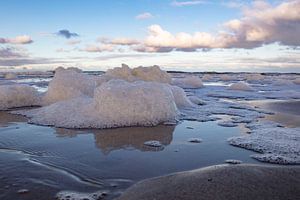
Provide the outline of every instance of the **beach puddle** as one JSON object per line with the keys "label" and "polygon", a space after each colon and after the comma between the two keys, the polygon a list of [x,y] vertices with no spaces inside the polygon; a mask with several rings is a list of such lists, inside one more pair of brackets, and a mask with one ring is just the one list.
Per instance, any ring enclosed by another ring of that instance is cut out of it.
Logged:
{"label": "beach puddle", "polygon": [[[245,163],[258,163],[250,157],[253,152],[231,146],[226,141],[229,137],[243,134],[239,127],[221,127],[215,122],[184,121],[176,126],[161,125],[154,127],[137,127],[100,130],[96,129],[67,129],[33,125],[26,122],[26,118],[9,114],[5,112],[0,112],[0,168],[1,180],[0,199],[52,199],[61,190],[89,193],[105,191],[105,199],[113,199],[131,185],[140,180],[176,172],[198,168],[223,163],[229,159],[241,160]],[[148,141],[157,141],[161,146],[152,146],[146,145]],[[191,142],[196,140],[202,142]],[[27,191],[22,193],[17,191]]]}

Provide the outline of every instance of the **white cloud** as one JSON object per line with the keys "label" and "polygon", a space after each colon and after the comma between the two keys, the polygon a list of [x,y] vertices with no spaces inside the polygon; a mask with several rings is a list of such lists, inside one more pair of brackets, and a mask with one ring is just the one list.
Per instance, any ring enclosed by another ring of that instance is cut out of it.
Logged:
{"label": "white cloud", "polygon": [[141,43],[138,40],[129,38],[122,37],[122,38],[109,39],[107,38],[100,40],[101,42],[105,44],[120,45],[126,45],[130,46],[131,45],[135,45]]}
{"label": "white cloud", "polygon": [[143,12],[145,13],[142,13],[136,16],[135,18],[139,20],[149,19],[154,17],[151,13],[147,12]]}
{"label": "white cloud", "polygon": [[176,1],[176,0],[172,2],[171,5],[174,6],[178,7],[187,6],[197,5],[202,4],[206,4],[207,2],[202,0],[198,0],[184,1]]}
{"label": "white cloud", "polygon": [[74,40],[70,40],[65,43],[68,45],[75,45],[81,43],[81,40],[77,40],[73,39]]}
{"label": "white cloud", "polygon": [[33,42],[33,41],[30,36],[24,35],[20,35],[22,36],[17,36],[14,38],[0,38],[0,44],[3,43],[18,44],[29,44]]}
{"label": "white cloud", "polygon": [[82,50],[82,51],[91,52],[102,52],[106,51],[111,52],[115,50],[115,46],[110,44],[105,44],[101,45],[88,45],[83,49]]}

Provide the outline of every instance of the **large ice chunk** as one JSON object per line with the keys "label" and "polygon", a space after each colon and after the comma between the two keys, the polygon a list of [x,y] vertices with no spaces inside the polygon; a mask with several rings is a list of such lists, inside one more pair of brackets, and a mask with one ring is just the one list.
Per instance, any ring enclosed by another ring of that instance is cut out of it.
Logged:
{"label": "large ice chunk", "polygon": [[38,93],[34,88],[27,85],[15,84],[13,85],[0,85],[0,110],[6,110],[10,108],[28,106],[33,106],[38,104],[39,102],[39,97]]}
{"label": "large ice chunk", "polygon": [[175,121],[178,115],[178,111],[172,91],[171,87],[167,84],[163,84],[154,82],[149,82],[139,81],[131,83],[123,80],[118,80],[114,79],[104,83],[95,89],[94,97],[82,96],[81,97],[59,102],[40,108],[21,113],[31,118],[31,122],[44,125],[52,125],[57,127],[76,128],[106,128],[130,126],[149,126],[156,125],[163,122],[170,121]]}

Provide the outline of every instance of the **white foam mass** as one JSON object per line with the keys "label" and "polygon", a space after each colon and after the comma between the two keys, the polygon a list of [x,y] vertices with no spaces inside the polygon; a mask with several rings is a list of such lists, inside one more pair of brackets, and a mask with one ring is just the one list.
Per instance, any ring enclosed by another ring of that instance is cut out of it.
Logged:
{"label": "white foam mass", "polygon": [[17,74],[13,73],[8,73],[6,74],[5,75],[5,79],[16,79],[17,78]]}
{"label": "white foam mass", "polygon": [[254,81],[260,81],[264,79],[265,78],[264,75],[257,73],[252,73],[254,74],[250,74],[246,75],[246,77],[247,81],[251,81],[249,82]]}
{"label": "white foam mass", "polygon": [[209,74],[205,74],[202,78],[202,81],[210,81],[213,77]]}
{"label": "white foam mass", "polygon": [[64,101],[57,102],[48,106],[28,111],[22,113],[31,118],[30,121],[33,123],[45,125],[52,125],[57,127],[76,128],[106,128],[130,126],[152,126],[163,122],[176,120],[178,113],[175,99],[171,88],[168,84],[164,84],[153,82],[149,82],[139,81],[131,83],[123,80],[118,80],[114,79],[104,83],[95,89],[94,97],[83,96]]}
{"label": "white foam mass", "polygon": [[0,85],[0,110],[6,110],[10,108],[27,106],[31,106],[38,105],[39,103],[39,96],[37,91],[32,87],[27,85],[15,84],[13,85]]}
{"label": "white foam mass", "polygon": [[259,153],[251,156],[256,159],[261,161],[282,164],[300,164],[300,128],[284,128],[270,125],[266,124],[259,124],[252,129],[252,133],[244,136],[233,137],[228,139],[228,142],[232,145],[237,146],[258,152]]}
{"label": "white foam mass", "polygon": [[175,78],[172,80],[172,84],[175,85],[176,85],[182,88],[199,88],[203,87],[203,84],[201,80],[198,76],[187,76],[183,78]]}
{"label": "white foam mass", "polygon": [[178,108],[188,107],[192,107],[193,105],[189,98],[186,95],[183,89],[179,87],[175,86],[168,86],[170,87],[175,100],[175,103]]}
{"label": "white foam mass", "polygon": [[228,89],[233,90],[249,91],[253,91],[254,89],[246,83],[244,82],[236,82],[238,83],[234,83],[230,85]]}
{"label": "white foam mass", "polygon": [[235,79],[235,78],[226,74],[224,74],[220,76],[220,80],[223,81],[231,81]]}
{"label": "white foam mass", "polygon": [[140,80],[147,81],[151,81],[165,83],[171,83],[171,76],[166,72],[160,69],[159,66],[153,65],[155,66],[147,67],[140,67],[142,66],[133,69],[129,68],[129,66],[125,64],[122,64],[122,67],[118,67],[111,69],[107,70],[106,74],[104,75],[115,79],[122,79],[130,82]]}
{"label": "white foam mass", "polygon": [[294,80],[293,83],[299,85],[300,85],[300,78],[298,78]]}
{"label": "white foam mass", "polygon": [[94,92],[95,88],[98,84],[97,80],[100,78],[95,76],[85,74],[81,72],[76,68],[65,69],[60,67],[55,70],[54,77],[49,84],[48,90],[45,95],[43,99],[43,104],[47,105],[53,103],[70,99],[77,97],[84,96],[88,96],[92,97]]}

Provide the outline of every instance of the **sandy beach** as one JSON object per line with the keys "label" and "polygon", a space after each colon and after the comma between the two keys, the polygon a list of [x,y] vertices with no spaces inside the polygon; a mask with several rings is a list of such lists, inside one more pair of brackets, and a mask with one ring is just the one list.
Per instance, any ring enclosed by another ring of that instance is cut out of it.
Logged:
{"label": "sandy beach", "polygon": [[139,182],[129,189],[120,197],[116,200],[164,200],[168,199],[177,200],[208,200],[212,199],[219,200],[238,200],[242,199],[247,200],[259,199],[270,200],[297,199],[300,195],[300,167],[265,166],[259,165],[239,164],[241,165],[220,165],[168,175]]}

